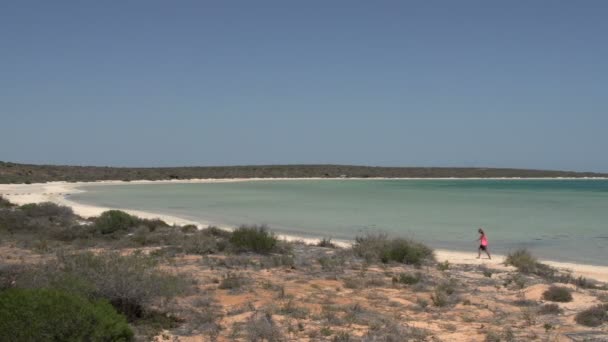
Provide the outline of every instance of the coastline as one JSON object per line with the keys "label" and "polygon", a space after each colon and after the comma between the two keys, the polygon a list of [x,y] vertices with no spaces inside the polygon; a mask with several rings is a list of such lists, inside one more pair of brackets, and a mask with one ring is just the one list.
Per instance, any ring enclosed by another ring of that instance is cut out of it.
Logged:
{"label": "coastline", "polygon": [[[77,188],[81,186],[102,185],[149,184],[209,183],[222,183],[231,182],[293,180],[295,178],[238,178],[234,179],[202,179],[157,181],[143,180],[127,182],[121,181],[73,182],[57,182],[26,184],[0,184],[0,195],[12,202],[21,205],[29,203],[51,202],[62,205],[71,207],[76,214],[85,217],[97,216],[106,210],[118,209],[143,218],[159,218],[170,224],[193,224],[201,228],[208,226],[209,222],[199,221],[194,221],[174,216],[150,212],[119,208],[109,208],[78,203],[70,200],[65,196],[84,191]],[[466,252],[436,249],[435,253],[438,261],[448,260],[451,264],[484,265],[491,268],[508,270],[513,268],[503,264],[505,256],[501,255],[494,255],[492,260],[476,258],[475,251]],[[539,260],[558,269],[571,271],[574,276],[581,276],[608,283],[608,266],[603,266],[546,260]],[[297,178],[296,180],[332,180],[409,179],[433,180],[444,179],[454,180],[459,179],[478,179],[475,178],[341,178]],[[279,238],[291,241],[303,241],[307,243],[317,243],[319,239],[283,234],[277,234]],[[590,180],[607,178],[534,178],[543,180],[576,179],[585,179]],[[333,242],[342,247],[348,247],[352,242],[337,240]],[[532,179],[530,178],[478,178],[483,179]],[[219,226],[219,228],[230,230],[235,228],[228,226]]]}

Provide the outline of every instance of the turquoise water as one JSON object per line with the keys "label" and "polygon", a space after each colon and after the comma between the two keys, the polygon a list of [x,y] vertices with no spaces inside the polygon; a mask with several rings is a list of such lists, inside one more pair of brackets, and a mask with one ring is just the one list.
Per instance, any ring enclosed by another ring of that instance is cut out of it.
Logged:
{"label": "turquoise water", "polygon": [[156,212],[223,225],[268,224],[274,231],[307,237],[327,237],[350,240],[365,231],[383,231],[395,235],[415,238],[438,248],[476,252],[477,227],[484,227],[488,235],[491,251],[502,254],[519,247],[526,247],[542,258],[602,265],[608,265],[608,180],[289,180],[199,184],[152,184],[98,185],[81,187],[87,192],[72,195],[71,199],[78,202],[117,208],[125,208]]}

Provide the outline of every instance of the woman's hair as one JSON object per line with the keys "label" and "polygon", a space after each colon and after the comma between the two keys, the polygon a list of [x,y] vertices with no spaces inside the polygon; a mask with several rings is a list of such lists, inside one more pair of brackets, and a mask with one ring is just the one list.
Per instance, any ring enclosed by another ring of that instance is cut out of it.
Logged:
{"label": "woman's hair", "polygon": [[480,229],[479,227],[478,232],[485,235],[485,233],[481,227]]}

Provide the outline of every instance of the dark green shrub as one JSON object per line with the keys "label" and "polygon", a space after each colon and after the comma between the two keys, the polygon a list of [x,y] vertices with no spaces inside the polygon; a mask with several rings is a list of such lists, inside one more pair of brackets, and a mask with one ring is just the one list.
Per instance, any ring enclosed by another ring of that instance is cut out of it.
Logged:
{"label": "dark green shrub", "polygon": [[575,318],[577,323],[583,325],[590,327],[595,327],[599,326],[608,321],[608,304],[601,304],[578,313]]}
{"label": "dark green shrub", "polygon": [[20,210],[0,209],[0,231],[4,231],[8,232],[12,234],[31,230],[34,228],[30,223],[28,217]]}
{"label": "dark green shrub", "polygon": [[543,299],[550,301],[559,302],[570,302],[573,298],[571,294],[571,290],[569,288],[557,286],[550,286],[543,294]]}
{"label": "dark green shrub", "polygon": [[103,212],[99,217],[95,218],[95,225],[99,231],[103,234],[110,234],[122,230],[127,230],[137,225],[139,221],[138,218],[127,213],[119,210],[111,210]]}
{"label": "dark green shrub", "polygon": [[107,301],[98,301],[90,302],[86,299],[57,291],[40,289],[35,290],[17,289],[11,289],[0,292],[0,340],[10,341],[133,341],[133,334],[123,316],[117,313]]}
{"label": "dark green shrub", "polygon": [[181,232],[186,233],[194,233],[198,231],[198,227],[196,225],[190,224],[189,225],[185,225],[181,227]]}
{"label": "dark green shrub", "polygon": [[368,234],[361,237],[356,237],[353,247],[353,252],[358,256],[363,257],[369,261],[379,261],[386,263],[393,261],[409,264],[419,265],[428,260],[434,260],[433,250],[421,243],[411,240],[399,238],[389,240],[386,234]]}
{"label": "dark green shrub", "polygon": [[15,206],[15,205],[11,203],[11,202],[4,198],[5,197],[0,196],[0,208],[11,208]]}
{"label": "dark green shrub", "polygon": [[230,242],[235,248],[237,252],[252,252],[264,254],[272,252],[277,245],[278,239],[274,234],[268,230],[266,226],[242,226],[231,233]]}
{"label": "dark green shrub", "polygon": [[74,213],[70,207],[63,206],[50,202],[45,202],[41,203],[34,203],[22,205],[20,208],[27,216],[32,217],[42,217],[55,218],[68,219],[73,217]]}
{"label": "dark green shrub", "polygon": [[144,226],[148,228],[150,232],[154,232],[157,228],[162,228],[169,227],[169,224],[162,220],[157,218],[153,219],[143,219],[139,218],[138,221],[139,225]]}

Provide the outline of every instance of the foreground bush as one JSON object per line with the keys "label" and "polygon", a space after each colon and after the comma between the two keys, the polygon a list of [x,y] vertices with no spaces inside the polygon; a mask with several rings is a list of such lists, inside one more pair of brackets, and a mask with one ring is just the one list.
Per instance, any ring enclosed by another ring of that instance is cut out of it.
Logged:
{"label": "foreground bush", "polygon": [[129,341],[133,340],[133,334],[123,316],[117,313],[111,305],[105,301],[90,302],[83,298],[56,291],[40,289],[36,290],[10,289],[0,293],[0,340],[7,341]]}
{"label": "foreground bush", "polygon": [[18,281],[17,286],[33,288],[52,288],[94,299],[106,299],[120,312],[126,315],[130,321],[140,318],[145,314],[146,309],[157,299],[168,299],[186,292],[189,288],[189,283],[187,278],[166,273],[157,269],[155,260],[148,256],[137,254],[123,256],[117,253],[108,253],[97,255],[90,253],[59,254],[56,262],[51,262],[36,270],[27,274]]}
{"label": "foreground bush", "polygon": [[435,260],[432,249],[421,243],[411,240],[399,238],[394,239],[390,239],[384,234],[368,234],[362,237],[356,237],[355,242],[353,246],[353,250],[356,255],[364,258],[370,261],[379,261],[386,263],[393,261],[408,264],[420,265],[425,261]]}
{"label": "foreground bush", "polygon": [[596,306],[595,306],[581,312],[576,315],[575,319],[577,323],[590,327],[595,327],[599,326],[608,321],[608,304],[601,304]]}
{"label": "foreground bush", "polygon": [[95,220],[95,225],[99,231],[103,234],[109,234],[113,233],[117,231],[126,230],[135,226],[140,222],[138,218],[127,213],[119,210],[110,210],[104,212],[98,217]]}
{"label": "foreground bush", "polygon": [[274,233],[269,231],[266,226],[242,226],[232,232],[229,242],[233,245],[237,252],[252,252],[264,254],[272,252],[277,246],[278,240]]}
{"label": "foreground bush", "polygon": [[556,302],[570,302],[573,298],[571,294],[571,290],[569,288],[557,286],[550,286],[543,294],[543,299]]}

